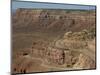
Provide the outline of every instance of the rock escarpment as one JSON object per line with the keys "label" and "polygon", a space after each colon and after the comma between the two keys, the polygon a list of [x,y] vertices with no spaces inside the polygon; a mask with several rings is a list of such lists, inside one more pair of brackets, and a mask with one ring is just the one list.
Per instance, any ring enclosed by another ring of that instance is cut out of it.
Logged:
{"label": "rock escarpment", "polygon": [[12,17],[12,22],[13,38],[12,36],[13,42],[13,56],[12,54],[13,59],[12,68],[14,73],[21,73],[38,72],[51,71],[66,70],[85,69],[92,69],[96,68],[95,64],[95,40],[96,36],[95,29],[95,12],[93,11],[81,11],[75,10],[77,11],[61,10],[56,10],[50,9],[52,10],[42,9],[43,10],[35,9],[24,9],[20,8],[22,9],[18,9],[14,15]]}
{"label": "rock escarpment", "polygon": [[43,9],[45,10],[29,9],[19,8],[21,9],[16,10],[16,12],[14,16],[12,16],[12,20],[14,33],[15,32],[32,32],[36,31],[40,32],[38,31],[43,32],[41,31],[48,32],[56,32],[54,33],[60,32],[75,31],[79,31],[83,29],[87,29],[92,26],[95,26],[95,12],[88,13],[90,12],[87,11],[86,13],[85,10],[82,14],[81,11],[73,13],[72,12],[74,11],[67,10],[69,11],[68,13],[66,9],[66,11],[64,10],[52,10],[54,9],[49,10]]}

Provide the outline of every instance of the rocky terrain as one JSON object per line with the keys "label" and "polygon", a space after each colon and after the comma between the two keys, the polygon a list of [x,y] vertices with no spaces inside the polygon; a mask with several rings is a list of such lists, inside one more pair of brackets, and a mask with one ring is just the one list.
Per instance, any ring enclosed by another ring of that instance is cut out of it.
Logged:
{"label": "rocky terrain", "polygon": [[95,52],[96,54],[95,45],[96,32],[95,30],[96,26],[95,15],[95,11],[77,10],[68,10],[48,9],[50,10],[44,9],[25,9],[21,8],[15,11],[17,12],[12,16],[12,60],[12,73],[21,73],[38,72],[57,71],[65,70],[88,69],[95,69],[96,67]]}

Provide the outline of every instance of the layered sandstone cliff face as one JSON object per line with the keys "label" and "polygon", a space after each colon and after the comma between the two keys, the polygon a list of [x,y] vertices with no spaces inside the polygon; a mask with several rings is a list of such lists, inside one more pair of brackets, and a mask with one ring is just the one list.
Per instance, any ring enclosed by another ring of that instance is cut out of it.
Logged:
{"label": "layered sandstone cliff face", "polygon": [[51,10],[43,9],[45,10],[29,9],[24,9],[20,8],[22,9],[18,9],[14,15],[12,17],[12,27],[13,32],[12,41],[13,45],[12,50],[13,48],[12,61],[12,72],[15,73],[23,73],[36,72],[53,71],[66,70],[85,69],[94,69],[96,68],[95,57],[95,40],[96,36],[95,29],[95,12],[93,11],[79,11],[59,10]]}
{"label": "layered sandstone cliff face", "polygon": [[44,10],[46,9],[42,10],[28,9],[18,9],[13,17],[13,27],[15,32],[20,32],[22,31],[25,32],[38,31],[42,32],[40,31],[51,32],[59,32],[74,31],[79,31],[83,29],[87,29],[91,27],[91,26],[95,26],[95,12],[92,13],[88,11],[85,12],[84,10],[82,14],[81,11],[77,12],[78,11],[74,12],[76,11],[69,11],[68,13],[68,10]]}

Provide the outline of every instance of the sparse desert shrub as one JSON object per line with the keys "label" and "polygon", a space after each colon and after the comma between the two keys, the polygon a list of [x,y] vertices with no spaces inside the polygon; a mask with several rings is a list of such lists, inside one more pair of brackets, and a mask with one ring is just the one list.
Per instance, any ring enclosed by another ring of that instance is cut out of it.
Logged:
{"label": "sparse desert shrub", "polygon": [[28,55],[28,53],[23,53],[23,56]]}
{"label": "sparse desert shrub", "polygon": [[70,10],[66,10],[66,13],[71,13],[71,11]]}
{"label": "sparse desert shrub", "polygon": [[71,68],[73,66],[71,64],[67,64],[66,67]]}
{"label": "sparse desert shrub", "polygon": [[95,28],[91,28],[89,32],[90,32],[90,35],[92,39],[96,37],[96,29]]}

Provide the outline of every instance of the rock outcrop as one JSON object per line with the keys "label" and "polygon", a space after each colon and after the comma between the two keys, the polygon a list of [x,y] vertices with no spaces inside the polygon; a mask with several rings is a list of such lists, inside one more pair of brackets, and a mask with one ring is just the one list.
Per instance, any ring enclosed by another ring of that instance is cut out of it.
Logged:
{"label": "rock outcrop", "polygon": [[73,68],[78,69],[93,69],[97,66],[95,66],[95,62],[90,58],[87,56],[83,54],[80,54],[78,60],[74,66],[73,67]]}
{"label": "rock outcrop", "polygon": [[18,9],[14,15],[12,15],[13,39],[13,64],[12,62],[13,70],[11,70],[15,73],[20,73],[37,72],[50,71],[65,70],[72,69],[70,70],[77,69],[92,69],[96,68],[95,55],[95,40],[96,36],[95,29],[95,12],[81,11],[77,12],[71,11],[67,12],[67,10],[50,10],[44,9],[40,10],[36,9],[26,9],[20,8],[22,9]]}

